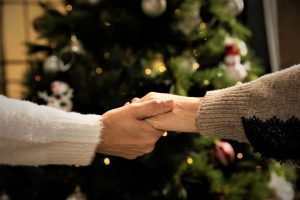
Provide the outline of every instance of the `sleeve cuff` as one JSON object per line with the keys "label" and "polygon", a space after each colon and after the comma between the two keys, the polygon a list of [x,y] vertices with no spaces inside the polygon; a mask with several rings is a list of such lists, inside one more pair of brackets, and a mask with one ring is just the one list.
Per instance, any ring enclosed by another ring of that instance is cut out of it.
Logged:
{"label": "sleeve cuff", "polygon": [[52,143],[48,146],[47,153],[47,164],[58,164],[75,165],[84,166],[89,165],[92,161],[95,155],[95,151],[101,140],[102,130],[103,128],[101,116],[95,115],[81,115],[76,117],[77,113],[72,113],[74,118],[78,122],[72,126],[74,127],[69,126],[69,131],[59,135],[57,138],[59,142]]}
{"label": "sleeve cuff", "polygon": [[246,142],[248,141],[244,133],[242,125],[241,118],[249,108],[248,109],[248,104],[250,100],[251,86],[250,84],[244,84],[243,87],[239,86],[208,92],[203,99],[201,104],[198,109],[196,121],[197,123],[198,132],[204,135],[214,136],[221,137],[227,139],[231,139],[236,140],[242,142]]}

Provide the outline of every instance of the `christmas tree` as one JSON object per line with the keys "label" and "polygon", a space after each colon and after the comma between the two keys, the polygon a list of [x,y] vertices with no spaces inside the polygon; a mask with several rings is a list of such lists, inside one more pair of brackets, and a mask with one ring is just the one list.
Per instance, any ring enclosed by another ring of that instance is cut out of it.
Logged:
{"label": "christmas tree", "polygon": [[[251,35],[248,29],[235,18],[243,9],[243,2],[232,0],[140,0],[64,0],[65,12],[58,11],[49,3],[40,3],[45,13],[34,20],[33,25],[40,38],[46,40],[47,44],[28,44],[28,52],[31,57],[29,63],[31,68],[25,79],[25,83],[28,88],[26,98],[34,102],[51,106],[67,111],[101,114],[108,110],[121,106],[134,97],[141,97],[152,91],[162,92],[193,96],[203,96],[207,90],[223,88],[256,79],[263,72],[256,59],[247,46],[246,41]],[[282,178],[281,186],[292,190],[284,180],[293,180],[294,172],[270,160],[264,160],[247,145],[193,134],[165,133],[157,144],[153,153],[131,161],[120,158],[101,155],[97,155],[92,165],[87,167],[65,166],[49,166],[36,168],[24,167],[0,167],[0,186],[14,199],[92,199],[189,199],[249,199],[254,200],[266,199],[275,195],[276,186],[270,186],[270,180]],[[76,187],[76,192],[68,197]],[[80,189],[87,196],[81,195]]]}

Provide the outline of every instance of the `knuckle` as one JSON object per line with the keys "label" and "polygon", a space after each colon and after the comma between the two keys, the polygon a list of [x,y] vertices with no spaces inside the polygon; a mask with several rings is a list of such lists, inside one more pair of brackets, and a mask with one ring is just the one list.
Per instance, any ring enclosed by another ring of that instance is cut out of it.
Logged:
{"label": "knuckle", "polygon": [[155,99],[150,100],[152,101],[153,106],[159,106],[161,104],[161,100]]}
{"label": "knuckle", "polygon": [[149,92],[146,96],[147,100],[150,100],[155,99],[156,95],[156,92]]}

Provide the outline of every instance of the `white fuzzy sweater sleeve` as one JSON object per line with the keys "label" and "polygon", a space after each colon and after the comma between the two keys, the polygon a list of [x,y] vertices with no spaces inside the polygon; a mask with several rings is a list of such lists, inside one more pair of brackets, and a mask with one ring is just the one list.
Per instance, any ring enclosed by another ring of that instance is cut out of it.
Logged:
{"label": "white fuzzy sweater sleeve", "polygon": [[96,147],[100,140],[102,128],[101,120],[101,116],[97,115],[84,115],[77,113],[69,113],[51,107],[41,106],[25,101],[10,99],[0,95],[0,164],[19,165],[40,165],[53,164],[80,165],[82,166],[90,164],[94,156]]}

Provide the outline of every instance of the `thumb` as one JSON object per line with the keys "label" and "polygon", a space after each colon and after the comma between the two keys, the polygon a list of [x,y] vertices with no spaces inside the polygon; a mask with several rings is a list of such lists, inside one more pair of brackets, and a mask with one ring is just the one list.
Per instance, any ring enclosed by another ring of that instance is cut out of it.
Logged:
{"label": "thumb", "polygon": [[155,116],[169,112],[173,110],[174,105],[174,101],[172,100],[152,100],[148,101],[140,103],[136,103],[134,112],[136,119],[142,120],[143,119]]}

